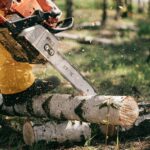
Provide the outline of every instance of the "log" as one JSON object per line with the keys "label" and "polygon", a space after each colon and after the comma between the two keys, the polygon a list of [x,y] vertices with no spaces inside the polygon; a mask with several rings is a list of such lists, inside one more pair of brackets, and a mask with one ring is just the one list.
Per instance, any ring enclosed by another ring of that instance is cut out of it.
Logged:
{"label": "log", "polygon": [[127,24],[129,25],[123,24],[119,25],[118,24],[115,28],[116,30],[123,31],[132,31],[137,32],[138,30],[137,26],[136,26],[132,24]]}
{"label": "log", "polygon": [[63,39],[75,40],[76,41],[83,44],[90,44],[105,45],[115,45],[116,42],[114,40],[106,38],[101,38],[91,37],[89,36],[85,37],[73,34],[71,34],[63,32],[63,33],[56,34],[56,37]]}
{"label": "log", "polygon": [[81,142],[86,140],[90,138],[91,136],[91,130],[89,125],[90,124],[77,121],[66,121],[59,123],[53,122],[55,121],[48,122],[44,124],[34,124],[33,122],[29,122],[29,121],[25,123],[23,127],[23,137],[24,141],[27,145],[31,145],[35,143],[40,141],[53,142],[61,143],[70,142],[70,143],[75,142]]}
{"label": "log", "polygon": [[132,126],[138,117],[139,113],[139,109],[137,104],[133,97],[125,96],[74,96],[66,94],[42,94],[44,95],[34,97],[32,100],[30,100],[23,104],[16,104],[13,106],[8,107],[4,104],[2,98],[0,101],[0,114],[9,115],[25,116],[46,117],[54,119],[67,120],[74,120],[88,122],[93,123],[97,123],[117,125],[124,127]]}
{"label": "log", "polygon": [[99,29],[101,26],[101,22],[100,21],[97,21],[93,22],[87,22],[77,25],[77,24],[72,28],[77,29]]}
{"label": "log", "polygon": [[[89,141],[94,138],[91,137],[96,137],[100,140],[101,138],[103,141],[107,134],[107,138],[116,140],[117,132],[119,133],[119,138],[123,140],[126,138],[127,139],[133,139],[141,137],[145,137],[149,136],[150,132],[149,123],[150,125],[150,118],[148,119],[146,120],[141,121],[137,126],[137,122],[130,128],[119,128],[119,126],[114,126],[108,125],[108,127],[103,125],[95,125],[97,124],[92,125],[92,124],[79,121],[70,121],[58,122],[54,121],[38,124],[33,123],[28,121],[24,124],[23,129],[23,136],[24,140],[27,145],[31,145],[40,141],[46,141],[47,143],[51,142],[55,142],[59,144],[61,143],[65,144],[66,143],[73,143]],[[139,117],[144,117],[144,114]]]}

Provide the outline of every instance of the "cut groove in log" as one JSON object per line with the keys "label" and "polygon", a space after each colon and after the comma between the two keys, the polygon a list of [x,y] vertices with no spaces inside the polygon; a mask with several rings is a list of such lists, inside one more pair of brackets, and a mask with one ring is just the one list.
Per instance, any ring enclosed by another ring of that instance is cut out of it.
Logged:
{"label": "cut groove in log", "polygon": [[31,102],[29,101],[23,104],[19,104],[12,107],[5,106],[3,102],[1,104],[0,108],[0,113],[6,115],[11,115],[30,116],[43,117],[54,118],[62,120],[71,120],[86,121],[92,123],[98,123],[115,125],[119,125],[123,127],[132,126],[133,124],[136,120],[138,118],[139,112],[138,106],[134,98],[126,96],[77,96],[73,97],[72,95],[62,94],[53,94],[55,95],[48,94],[44,94],[40,96],[38,96],[33,98]]}
{"label": "cut groove in log", "polygon": [[27,145],[31,145],[36,142],[43,140],[49,142],[54,142],[63,143],[67,141],[74,142],[79,142],[84,141],[90,138],[91,134],[91,130],[89,125],[90,124],[77,121],[67,121],[60,123],[52,122],[48,122],[44,124],[39,125],[34,125],[30,122],[26,122],[23,127],[23,136],[24,140]]}

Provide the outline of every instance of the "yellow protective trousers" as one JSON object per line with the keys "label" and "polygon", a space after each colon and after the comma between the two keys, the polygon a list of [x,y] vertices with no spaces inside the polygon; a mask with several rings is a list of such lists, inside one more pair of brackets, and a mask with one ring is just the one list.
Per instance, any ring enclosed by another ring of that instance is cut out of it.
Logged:
{"label": "yellow protective trousers", "polygon": [[32,72],[32,66],[28,63],[21,63],[14,60],[11,55],[0,42],[0,93],[3,94],[13,94],[21,92],[25,90],[31,86],[34,83],[35,79],[35,78]]}

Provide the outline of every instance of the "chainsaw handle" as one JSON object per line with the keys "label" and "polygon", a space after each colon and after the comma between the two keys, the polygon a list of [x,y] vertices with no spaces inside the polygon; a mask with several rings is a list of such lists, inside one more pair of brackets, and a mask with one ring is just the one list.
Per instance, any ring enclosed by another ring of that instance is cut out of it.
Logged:
{"label": "chainsaw handle", "polygon": [[68,18],[66,19],[65,19],[61,21],[60,21],[56,24],[55,28],[50,27],[49,24],[45,23],[44,26],[44,27],[50,31],[51,33],[56,34],[60,32],[66,31],[67,30],[71,28],[72,28],[74,20],[73,18]]}
{"label": "chainsaw handle", "polygon": [[6,20],[5,21],[4,23],[6,27],[8,27],[9,30],[15,35],[20,33],[23,29],[31,27],[37,24],[39,24],[43,25],[45,21],[49,19],[50,17],[53,18],[57,17],[60,14],[56,14],[52,12],[42,12],[38,10],[39,11],[36,11],[34,15],[26,18],[22,18],[18,20],[14,21],[9,21],[4,18],[2,18]]}
{"label": "chainsaw handle", "polygon": [[6,27],[8,27],[9,30],[15,35],[20,33],[23,29],[31,27],[37,24],[41,24],[42,25],[48,30],[52,33],[56,34],[57,33],[67,30],[73,26],[73,20],[74,22],[73,18],[68,18],[62,21],[58,22],[55,26],[50,26],[52,25],[48,23],[47,20],[51,18],[56,18],[59,14],[59,13],[57,14],[53,12],[43,12],[38,10],[38,11],[35,12],[34,15],[26,18],[22,18],[16,21],[7,21],[3,16],[2,19],[5,20],[4,23]]}

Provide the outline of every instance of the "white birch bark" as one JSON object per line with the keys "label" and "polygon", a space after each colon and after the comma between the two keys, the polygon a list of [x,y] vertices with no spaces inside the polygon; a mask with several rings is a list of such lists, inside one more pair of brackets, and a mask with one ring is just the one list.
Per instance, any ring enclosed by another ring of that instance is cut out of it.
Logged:
{"label": "white birch bark", "polygon": [[138,117],[139,113],[139,110],[138,105],[134,99],[134,98],[126,96],[76,96],[74,97],[70,95],[64,94],[56,94],[52,95],[48,94],[43,95],[36,97],[35,96],[32,100],[20,105],[14,105],[13,107],[9,107],[5,106],[3,102],[1,103],[0,108],[0,112],[1,114],[12,115],[29,116],[44,117],[54,118],[62,120],[74,120],[87,122],[94,123],[98,123],[115,125],[119,125],[124,127],[131,126],[132,126]]}

